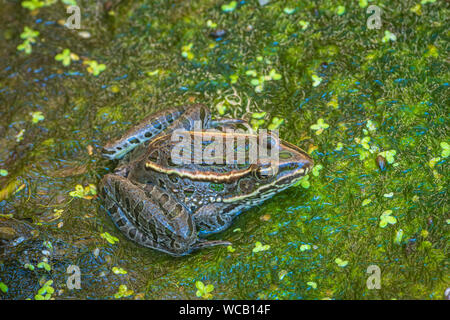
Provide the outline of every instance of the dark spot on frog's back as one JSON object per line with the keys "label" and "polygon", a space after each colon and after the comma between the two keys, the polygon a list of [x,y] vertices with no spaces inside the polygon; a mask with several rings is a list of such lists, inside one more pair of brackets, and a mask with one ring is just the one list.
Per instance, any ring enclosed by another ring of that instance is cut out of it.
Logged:
{"label": "dark spot on frog's back", "polygon": [[135,144],[139,144],[141,141],[137,138],[133,138],[127,141],[131,142],[129,143]]}
{"label": "dark spot on frog's back", "polygon": [[143,202],[140,202],[135,206],[134,211],[135,217],[139,216],[140,214],[143,210],[144,206]]}
{"label": "dark spot on frog's back", "polygon": [[172,114],[168,114],[166,117],[166,119],[167,123],[168,123],[170,124],[174,122],[174,118]]}
{"label": "dark spot on frog's back", "polygon": [[162,129],[162,125],[159,121],[155,121],[153,124],[154,128],[158,130],[161,130]]}
{"label": "dark spot on frog's back", "polygon": [[167,194],[163,193],[160,198],[160,202],[163,206],[169,199],[169,196]]}

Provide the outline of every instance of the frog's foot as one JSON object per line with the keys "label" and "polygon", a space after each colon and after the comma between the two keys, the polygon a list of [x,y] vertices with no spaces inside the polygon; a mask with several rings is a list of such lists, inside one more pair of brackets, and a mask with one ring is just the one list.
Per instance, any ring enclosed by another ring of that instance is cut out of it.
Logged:
{"label": "frog's foot", "polygon": [[197,228],[199,231],[199,235],[203,236],[211,234],[220,232],[228,228],[232,223],[233,218],[231,215],[223,213],[224,207],[223,203],[211,203],[203,207],[193,214],[193,219]]}
{"label": "frog's foot", "polygon": [[118,139],[105,145],[102,151],[103,156],[111,160],[123,158],[128,153],[140,145],[150,140],[154,140],[162,133],[167,134],[172,132],[177,129],[193,130],[195,126],[195,121],[201,121],[202,126],[207,127],[210,121],[210,112],[205,106],[198,104],[199,105],[182,106],[161,111],[150,115],[138,124],[129,130]]}
{"label": "frog's foot", "polygon": [[232,245],[232,243],[228,241],[217,240],[213,240],[209,241],[199,239],[191,248],[193,249],[191,250],[197,250],[211,247],[216,246],[228,246]]}
{"label": "frog's foot", "polygon": [[152,185],[147,185],[143,187],[135,185],[128,180],[120,176],[112,174],[108,174],[102,179],[100,187],[101,195],[104,200],[105,208],[118,228],[130,239],[144,246],[168,253],[175,256],[181,256],[187,254],[192,251],[197,241],[197,235],[195,226],[188,211],[160,188]]}

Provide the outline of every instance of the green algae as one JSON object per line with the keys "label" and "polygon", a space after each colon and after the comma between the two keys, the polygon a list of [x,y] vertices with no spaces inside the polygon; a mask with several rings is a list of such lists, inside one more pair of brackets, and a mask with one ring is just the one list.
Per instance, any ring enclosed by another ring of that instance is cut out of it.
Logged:
{"label": "green algae", "polygon": [[[29,252],[50,240],[55,248],[42,267],[31,270],[22,266],[44,262],[40,248],[34,257],[18,253],[11,258],[0,257],[1,298],[34,298],[44,283],[53,279],[51,294],[43,289],[41,298],[109,298],[186,299],[209,298],[209,290],[198,293],[198,283],[212,285],[214,299],[441,299],[448,284],[448,140],[448,64],[446,60],[449,4],[444,1],[407,1],[396,4],[386,0],[375,3],[383,9],[381,29],[367,29],[366,1],[272,1],[261,7],[257,1],[190,1],[170,5],[164,1],[125,1],[105,12],[86,1],[77,1],[82,13],[82,30],[69,30],[57,22],[66,18],[62,2],[39,6],[36,1],[23,1],[21,5],[6,3],[0,11],[2,56],[10,59],[0,61],[0,167],[9,174],[0,176],[0,188],[9,194],[0,201],[0,214],[33,221],[39,233]],[[231,249],[215,247],[178,259],[132,244],[117,231],[94,194],[72,193],[75,187],[96,184],[114,165],[98,156],[102,144],[117,136],[151,112],[183,103],[205,103],[216,117],[243,117],[250,121],[252,114],[268,114],[258,126],[279,126],[281,137],[307,150],[316,162],[315,171],[297,185],[239,217],[231,229],[211,237],[233,242]],[[66,288],[68,265],[78,265],[82,273],[80,290]],[[373,264],[381,268],[381,290],[367,288],[367,268]],[[223,39],[214,39],[208,34],[217,27],[227,31]],[[386,170],[381,171],[374,160],[381,154],[387,158]],[[63,209],[55,220],[42,223],[43,218]],[[118,265],[126,274],[112,272]],[[88,31],[90,38],[79,34]]]}

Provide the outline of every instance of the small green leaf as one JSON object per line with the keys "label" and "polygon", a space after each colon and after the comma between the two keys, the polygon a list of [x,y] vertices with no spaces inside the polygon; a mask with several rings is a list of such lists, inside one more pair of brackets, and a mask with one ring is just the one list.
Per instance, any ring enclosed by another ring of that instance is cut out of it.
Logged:
{"label": "small green leaf", "polygon": [[1,282],[0,283],[0,291],[4,293],[7,293],[8,291],[8,287],[5,283]]}

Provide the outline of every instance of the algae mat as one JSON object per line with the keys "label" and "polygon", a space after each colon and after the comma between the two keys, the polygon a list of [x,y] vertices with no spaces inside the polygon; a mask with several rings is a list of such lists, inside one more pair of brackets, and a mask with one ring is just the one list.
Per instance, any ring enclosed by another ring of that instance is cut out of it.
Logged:
{"label": "algae mat", "polygon": [[[0,299],[442,299],[448,284],[448,230],[450,222],[448,199],[449,113],[448,2],[439,0],[371,1],[80,1],[3,1],[0,11],[0,206],[3,246],[0,258]],[[179,259],[136,245],[123,237],[101,209],[95,185],[115,164],[100,158],[101,145],[113,139],[151,112],[186,103],[205,103],[216,117],[243,117],[259,128],[278,127],[282,138],[305,149],[315,160],[315,169],[297,185],[238,217],[232,228],[211,238],[231,240],[232,248],[210,248]],[[65,10],[70,4],[80,8],[80,29],[76,29],[76,19]],[[68,280],[79,272],[79,289],[73,288]],[[381,10],[367,10],[372,4]]]}

